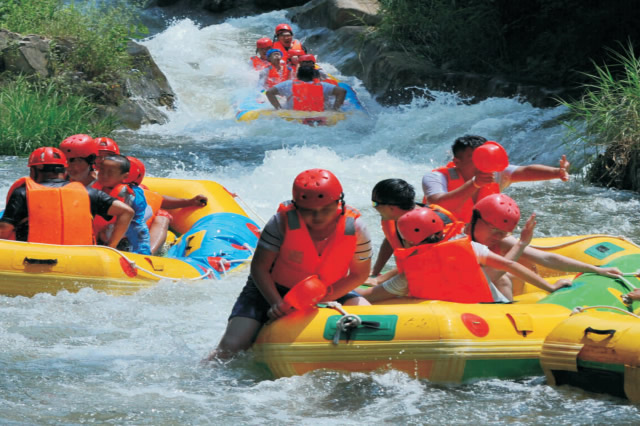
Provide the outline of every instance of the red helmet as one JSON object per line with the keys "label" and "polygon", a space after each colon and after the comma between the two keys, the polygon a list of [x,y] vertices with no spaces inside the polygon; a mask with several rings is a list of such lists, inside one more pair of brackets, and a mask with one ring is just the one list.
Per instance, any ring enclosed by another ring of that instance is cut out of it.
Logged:
{"label": "red helmet", "polygon": [[61,142],[60,149],[65,155],[67,159],[75,158],[79,157],[86,158],[92,155],[98,156],[98,147],[94,140],[91,136],[84,134],[77,134],[68,137]]}
{"label": "red helmet", "polygon": [[316,59],[314,55],[310,54],[306,54],[299,57],[299,62],[307,62],[307,61],[311,62],[316,63]]}
{"label": "red helmet", "polygon": [[402,238],[413,245],[417,245],[421,243],[430,236],[444,230],[444,222],[436,212],[429,208],[425,207],[412,210],[404,214],[397,221],[397,231],[401,234]]}
{"label": "red helmet", "polygon": [[293,35],[293,32],[291,28],[288,24],[284,24],[284,23],[276,26],[275,30],[275,34],[276,36],[280,33],[284,31],[288,31],[289,32]]}
{"label": "red helmet", "polygon": [[96,143],[99,151],[108,151],[116,154],[120,154],[120,150],[118,145],[113,139],[106,137],[95,138]]}
{"label": "red helmet", "polygon": [[299,56],[299,57],[304,55],[307,53],[303,50],[299,49],[289,49],[287,52],[287,54],[289,58],[293,56]]}
{"label": "red helmet", "polygon": [[336,176],[330,171],[323,169],[311,169],[302,172],[295,178],[292,191],[293,199],[297,206],[305,208],[316,208],[325,206],[331,202],[341,200],[343,196],[342,186]]}
{"label": "red helmet", "polygon": [[130,161],[130,166],[129,175],[127,179],[123,183],[127,184],[132,183],[136,183],[134,184],[140,185],[145,175],[146,170],[144,165],[142,161],[135,157],[129,156],[125,157]]}
{"label": "red helmet", "polygon": [[28,167],[36,166],[41,165],[61,165],[67,167],[68,165],[67,160],[63,152],[57,148],[53,147],[40,147],[33,151],[30,156],[28,160]]}
{"label": "red helmet", "polygon": [[513,232],[520,219],[520,213],[518,205],[513,199],[506,195],[502,194],[493,194],[483,198],[475,204],[474,208],[486,222],[499,229],[506,232]]}
{"label": "red helmet", "polygon": [[256,42],[256,47],[259,48],[268,48],[272,47],[273,43],[273,42],[270,38],[266,37],[265,37],[258,39]]}

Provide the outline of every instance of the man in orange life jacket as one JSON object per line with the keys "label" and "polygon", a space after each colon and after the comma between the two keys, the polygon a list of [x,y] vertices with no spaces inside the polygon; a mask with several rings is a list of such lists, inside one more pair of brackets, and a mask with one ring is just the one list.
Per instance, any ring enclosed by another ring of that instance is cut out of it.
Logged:
{"label": "man in orange life jacket", "polygon": [[77,134],[68,137],[63,140],[60,145],[60,150],[64,153],[68,163],[67,172],[68,180],[72,182],[79,182],[88,187],[96,181],[97,175],[94,165],[98,154],[98,146],[94,139],[90,136],[85,134]]}
{"label": "man in orange life jacket", "polygon": [[15,240],[56,244],[93,244],[93,235],[91,225],[91,216],[98,215],[108,220],[113,216],[117,219],[113,234],[106,244],[115,248],[124,234],[133,216],[133,210],[125,204],[97,190],[85,188],[82,184],[63,180],[67,163],[63,153],[59,149],[51,147],[43,147],[35,150],[29,157],[30,177],[18,180],[11,188],[7,198],[6,208],[0,222],[0,239],[11,239],[15,231]]}
{"label": "man in orange life jacket", "polygon": [[472,160],[473,151],[487,141],[484,137],[472,135],[466,135],[455,140],[452,148],[454,159],[445,167],[439,168],[425,174],[422,180],[423,191],[427,202],[439,205],[450,211],[460,220],[468,223],[470,221],[473,204],[491,193],[498,193],[514,182],[560,179],[567,182],[569,178],[568,168],[570,164],[563,155],[558,168],[535,164],[526,166],[509,165],[503,172],[495,173],[485,173],[478,170]]}
{"label": "man in orange life jacket", "polygon": [[210,355],[209,359],[230,357],[239,351],[249,349],[262,325],[270,319],[275,320],[291,312],[283,298],[295,285],[311,275],[316,275],[328,288],[324,301],[336,300],[345,305],[369,304],[352,290],[364,282],[369,273],[371,254],[371,241],[358,212],[345,204],[341,183],[330,171],[322,169],[311,169],[301,173],[295,178],[292,191],[293,200],[281,204],[278,211],[264,227],[251,263],[251,270],[247,283],[233,307],[226,330],[216,350]]}
{"label": "man in orange life jacket", "polygon": [[270,88],[281,82],[291,79],[293,76],[293,69],[281,60],[282,55],[279,49],[269,49],[267,52],[267,57],[270,64],[259,73],[259,87],[266,89]]}
{"label": "man in orange life jacket", "polygon": [[256,41],[256,55],[250,58],[251,63],[253,67],[257,72],[269,66],[269,62],[267,59],[266,52],[272,48],[273,42],[268,37],[264,37]]}
{"label": "man in orange life jacket", "polygon": [[[402,242],[398,235],[396,228],[396,221],[407,212],[424,206],[415,202],[415,191],[412,185],[401,179],[386,179],[377,183],[373,188],[371,197],[373,207],[380,215],[384,238],[367,284],[377,285],[397,275],[397,268],[393,268],[380,276],[380,273],[395,249],[402,248]],[[457,220],[450,213],[436,205],[430,206],[438,214],[446,225],[451,224]]]}
{"label": "man in orange life jacket", "polygon": [[278,24],[275,29],[274,42],[272,48],[280,50],[282,53],[282,58],[286,63],[288,58],[288,53],[290,49],[301,50],[305,52],[308,50],[302,45],[300,41],[293,39],[293,32],[291,27],[287,24]]}
{"label": "man in orange life jacket", "polygon": [[508,302],[507,298],[499,292],[484,273],[480,265],[485,265],[498,270],[506,271],[551,293],[567,284],[551,284],[530,270],[516,262],[507,259],[490,251],[487,246],[475,242],[460,232],[464,224],[460,221],[445,234],[443,221],[433,210],[423,207],[411,211],[400,217],[397,222],[397,231],[403,242],[404,248],[394,250],[400,274],[378,286],[358,291],[371,302],[386,300],[391,298],[408,296],[432,300],[442,300],[463,303],[498,302]]}
{"label": "man in orange life jacket", "polygon": [[315,79],[315,71],[312,67],[300,65],[297,74],[297,79],[292,81],[286,81],[277,85],[266,91],[267,98],[276,110],[283,108],[276,97],[276,95],[286,96],[287,100],[284,109],[300,111],[325,111],[325,101],[329,96],[334,96],[335,100],[331,109],[336,111],[343,105],[346,95],[346,90],[341,87],[327,83],[321,82]]}
{"label": "man in orange life jacket", "polygon": [[[475,241],[488,246],[491,251],[511,260],[516,261],[536,272],[538,263],[549,269],[570,272],[587,272],[615,278],[621,275],[621,271],[616,267],[600,267],[582,262],[559,254],[541,250],[528,246],[531,241],[535,227],[535,212],[531,216],[524,227],[518,240],[511,235],[520,220],[520,211],[516,202],[505,194],[492,194],[479,201],[474,207],[471,222],[466,225],[465,232]],[[512,280],[505,275],[504,271],[492,271],[488,268],[487,272],[500,291],[509,299],[513,299],[514,290]],[[557,280],[556,284],[566,283],[570,285],[570,280]],[[523,281],[518,284],[523,285]]]}

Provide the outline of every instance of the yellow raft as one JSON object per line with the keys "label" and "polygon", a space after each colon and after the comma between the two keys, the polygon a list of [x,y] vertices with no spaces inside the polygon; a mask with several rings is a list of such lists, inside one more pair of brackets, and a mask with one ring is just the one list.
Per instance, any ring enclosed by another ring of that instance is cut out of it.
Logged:
{"label": "yellow raft", "polygon": [[128,253],[102,246],[67,246],[0,240],[0,294],[10,296],[31,296],[38,293],[56,293],[62,290],[74,292],[86,287],[113,294],[129,294],[154,285],[163,279],[184,280],[219,279],[228,272],[241,266],[249,260],[257,243],[258,227],[223,186],[214,182],[146,177],[143,183],[151,189],[164,195],[187,198],[200,194],[208,196],[208,204],[200,209],[194,207],[170,210],[174,218],[170,230],[181,236],[169,250],[167,257],[161,257]]}
{"label": "yellow raft", "polygon": [[[540,356],[546,338],[558,325],[569,318],[574,307],[600,303],[625,308],[620,296],[629,290],[626,283],[593,274],[583,274],[575,279],[572,286],[549,295],[538,291],[519,295],[513,304],[459,304],[450,302],[398,299],[370,306],[345,306],[341,314],[336,306],[294,313],[263,327],[253,347],[254,357],[277,377],[296,375],[319,369],[326,369],[356,372],[396,369],[415,377],[440,382],[459,382],[488,377],[513,378],[543,374],[540,362]],[[533,240],[536,247],[562,254],[593,264],[617,266],[625,272],[636,271],[640,266],[640,248],[624,238],[599,235],[549,238]],[[542,268],[539,272],[550,280],[567,277]],[[638,278],[628,278],[636,284],[640,285]],[[529,284],[520,289],[530,291]]]}
{"label": "yellow raft", "polygon": [[[554,385],[570,384],[589,391],[603,392],[622,397],[626,397],[635,402],[640,402],[640,316],[628,312],[612,311],[605,309],[596,309],[579,312],[559,324],[547,337],[544,343],[540,361],[549,384]],[[636,311],[640,314],[640,306]]]}

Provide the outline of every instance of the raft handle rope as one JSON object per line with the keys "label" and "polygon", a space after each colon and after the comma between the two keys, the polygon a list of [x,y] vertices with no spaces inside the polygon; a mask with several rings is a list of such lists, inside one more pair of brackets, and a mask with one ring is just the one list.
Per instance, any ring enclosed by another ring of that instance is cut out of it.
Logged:
{"label": "raft handle rope", "polygon": [[[178,278],[160,275],[146,269],[136,264],[136,262],[128,258],[124,253],[117,249],[108,246],[86,245],[67,245],[70,247],[91,248],[95,248],[97,247],[110,250],[118,254],[122,258],[133,268],[137,269],[146,273],[156,278],[161,279],[166,279],[174,281],[191,281],[202,280],[208,278],[217,279],[214,272],[213,268],[206,268],[205,273],[197,277],[187,278]],[[39,244],[51,246],[59,246],[55,244],[42,243],[37,243]]]}
{"label": "raft handle rope", "polygon": [[621,312],[622,313],[629,315],[638,319],[640,319],[640,316],[633,313],[617,307],[604,305],[594,305],[596,306],[580,307],[575,307],[572,311],[570,315],[574,315],[585,312],[585,311],[593,309],[609,309]]}
{"label": "raft handle rope", "polygon": [[244,243],[243,245],[246,249],[250,251],[251,255],[250,257],[246,259],[230,260],[225,259],[221,259],[222,273],[225,278],[226,278],[227,274],[227,270],[225,266],[228,265],[230,266],[231,264],[236,263],[240,264],[245,263],[250,263],[255,252],[251,245],[247,244],[249,243]]}
{"label": "raft handle rope", "polygon": [[235,198],[242,203],[244,207],[245,207],[257,218],[258,218],[264,228],[266,221],[243,199],[237,193],[231,192],[227,190],[232,197]]}
{"label": "raft handle rope", "polygon": [[554,245],[547,246],[533,245],[529,245],[530,247],[542,250],[547,250],[552,249],[559,248],[573,244],[590,239],[601,238],[606,237],[618,239],[622,240],[631,244],[636,247],[640,248],[640,246],[629,239],[623,236],[615,236],[607,234],[593,234],[565,242]]}
{"label": "raft handle rope", "polygon": [[357,315],[346,312],[340,303],[335,301],[331,301],[324,304],[328,307],[334,309],[340,312],[342,316],[336,323],[336,331],[332,341],[333,345],[338,345],[340,341],[341,335],[344,331],[346,335],[346,342],[349,343],[351,332],[361,326],[376,329],[380,329],[380,323],[371,321],[364,321]]}

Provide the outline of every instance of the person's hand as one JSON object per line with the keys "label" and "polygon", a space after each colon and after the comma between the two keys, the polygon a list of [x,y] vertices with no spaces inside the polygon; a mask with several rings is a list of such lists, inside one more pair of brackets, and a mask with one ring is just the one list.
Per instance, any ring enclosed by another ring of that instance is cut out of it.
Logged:
{"label": "person's hand", "polygon": [[552,285],[552,292],[554,292],[561,288],[568,287],[570,287],[572,285],[572,281],[568,279],[559,279],[556,283]]}
{"label": "person's hand", "polygon": [[191,199],[190,202],[191,205],[197,207],[202,207],[206,206],[208,202],[208,198],[202,194],[198,194]]}
{"label": "person's hand", "polygon": [[527,246],[529,245],[533,237],[534,230],[537,223],[536,221],[536,217],[535,213],[532,213],[522,230],[520,236],[520,241]]}
{"label": "person's hand", "polygon": [[633,302],[634,301],[640,301],[640,289],[634,289],[634,290],[630,292],[623,296],[629,301],[625,301],[625,303],[629,304]]}
{"label": "person's hand", "polygon": [[616,278],[620,276],[622,276],[623,273],[616,267],[598,267],[596,271],[599,275],[601,275],[612,278]]}
{"label": "person's hand", "polygon": [[474,186],[478,187],[482,187],[486,185],[490,184],[494,182],[494,177],[493,173],[488,173],[477,171],[474,177]]}
{"label": "person's hand", "polygon": [[379,285],[378,279],[379,275],[377,276],[370,276],[365,280],[364,284],[368,285],[373,287]]}
{"label": "person's hand", "polygon": [[292,312],[294,308],[283,301],[272,305],[267,313],[268,317],[272,320],[275,320],[279,318],[283,317]]}
{"label": "person's hand", "polygon": [[569,174],[568,170],[570,166],[570,162],[566,159],[566,155],[562,155],[562,156],[559,163],[560,174],[559,178],[563,181],[565,181],[565,182],[569,180]]}

